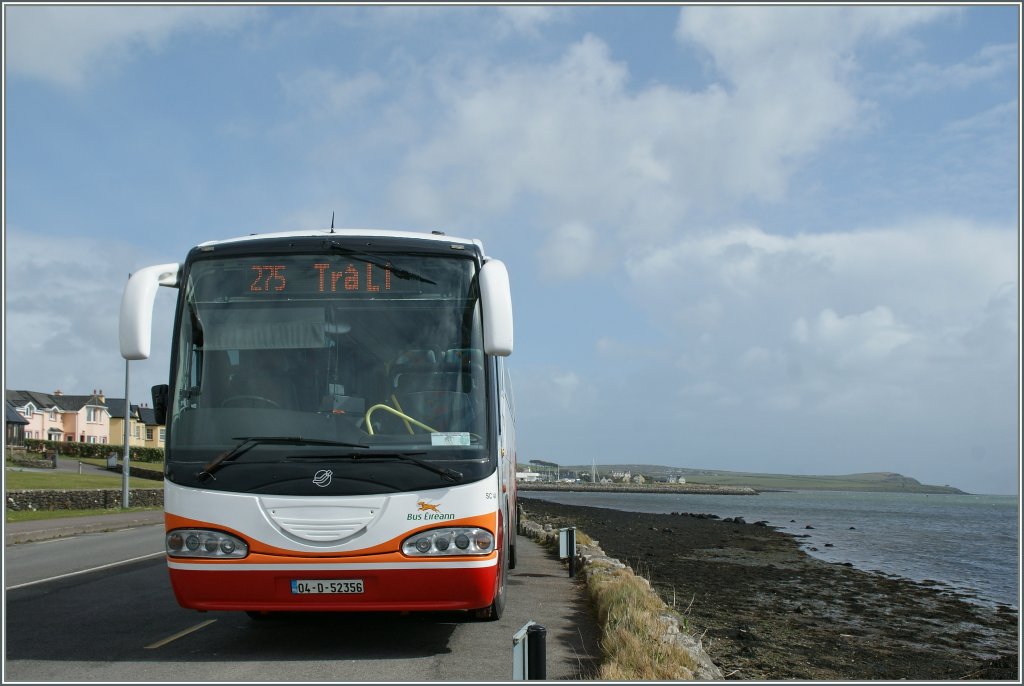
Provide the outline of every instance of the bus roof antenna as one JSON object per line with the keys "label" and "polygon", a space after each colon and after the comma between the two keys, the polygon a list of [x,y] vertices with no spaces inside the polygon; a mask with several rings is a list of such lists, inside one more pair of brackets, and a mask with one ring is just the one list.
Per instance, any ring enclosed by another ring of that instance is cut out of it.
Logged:
{"label": "bus roof antenna", "polygon": [[335,213],[336,212],[332,211],[331,225],[330,227],[332,235],[334,232],[334,219]]}

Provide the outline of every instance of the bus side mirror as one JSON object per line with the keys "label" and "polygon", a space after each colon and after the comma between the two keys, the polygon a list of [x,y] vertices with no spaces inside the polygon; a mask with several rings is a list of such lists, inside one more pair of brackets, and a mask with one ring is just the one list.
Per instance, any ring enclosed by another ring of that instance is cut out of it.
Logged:
{"label": "bus side mirror", "polygon": [[154,385],[151,390],[155,420],[158,425],[166,425],[167,405],[169,390],[168,384]]}
{"label": "bus side mirror", "polygon": [[479,284],[482,307],[484,352],[491,355],[506,356],[511,355],[513,348],[513,319],[509,277],[504,262],[492,259],[484,263],[479,274]]}
{"label": "bus side mirror", "polygon": [[180,265],[173,263],[143,268],[131,275],[122,296],[119,321],[119,339],[121,356],[127,360],[140,360],[149,358],[151,347],[152,314],[158,286],[177,287]]}

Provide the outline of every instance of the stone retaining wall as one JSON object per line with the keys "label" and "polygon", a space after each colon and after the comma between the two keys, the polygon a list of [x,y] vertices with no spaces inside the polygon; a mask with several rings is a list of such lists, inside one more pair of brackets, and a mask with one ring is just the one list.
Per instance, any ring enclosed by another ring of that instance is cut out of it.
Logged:
{"label": "stone retaining wall", "polygon": [[[113,509],[121,507],[123,492],[119,489],[63,490],[33,490],[6,491],[6,506],[9,511],[101,509]],[[131,506],[163,506],[163,489],[129,489],[129,502]]]}
{"label": "stone retaining wall", "polygon": [[[131,465],[129,468],[130,476],[152,480],[163,481],[164,475],[162,471],[138,467]],[[119,474],[123,474],[123,464],[120,464],[115,467],[108,467],[109,470]]]}
{"label": "stone retaining wall", "polygon": [[[700,640],[680,629],[679,620],[675,612],[661,601],[659,596],[657,601],[664,607],[659,619],[665,626],[665,632],[661,639],[663,643],[675,643],[689,655],[697,666],[696,679],[701,680],[719,681],[724,679],[722,673],[704,650]],[[586,578],[593,574],[606,574],[612,569],[623,569],[630,570],[628,566],[617,559],[607,556],[599,546],[596,540],[590,545],[577,544],[576,551],[577,568]],[[553,545],[557,547],[559,542],[559,531],[548,524],[544,526],[524,518],[520,512],[519,521],[519,533],[532,539],[543,545]],[[651,588],[650,593],[657,597],[657,593]],[[642,577],[637,577],[646,582]]]}

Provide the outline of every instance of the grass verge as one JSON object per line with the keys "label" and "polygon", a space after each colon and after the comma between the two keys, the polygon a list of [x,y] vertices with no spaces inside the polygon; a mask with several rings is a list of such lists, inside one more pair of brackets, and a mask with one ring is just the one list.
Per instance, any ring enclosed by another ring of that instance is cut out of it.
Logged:
{"label": "grass verge", "polygon": [[[98,474],[79,474],[61,472],[12,471],[5,471],[4,484],[6,490],[34,490],[39,489],[68,490],[121,488],[121,474],[113,473],[109,476]],[[163,488],[163,482],[133,477],[129,479],[129,488],[142,489]]]}

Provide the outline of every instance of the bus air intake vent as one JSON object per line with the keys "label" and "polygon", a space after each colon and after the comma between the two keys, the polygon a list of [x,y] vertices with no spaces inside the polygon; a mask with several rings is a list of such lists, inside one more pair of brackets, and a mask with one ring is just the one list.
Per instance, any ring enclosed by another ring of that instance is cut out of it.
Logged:
{"label": "bus air intake vent", "polygon": [[325,502],[311,505],[307,502],[299,503],[293,500],[280,498],[262,498],[262,505],[269,518],[282,530],[294,537],[314,543],[339,543],[351,538],[362,532],[381,513],[386,499],[361,499],[357,502],[349,501],[343,504]]}

